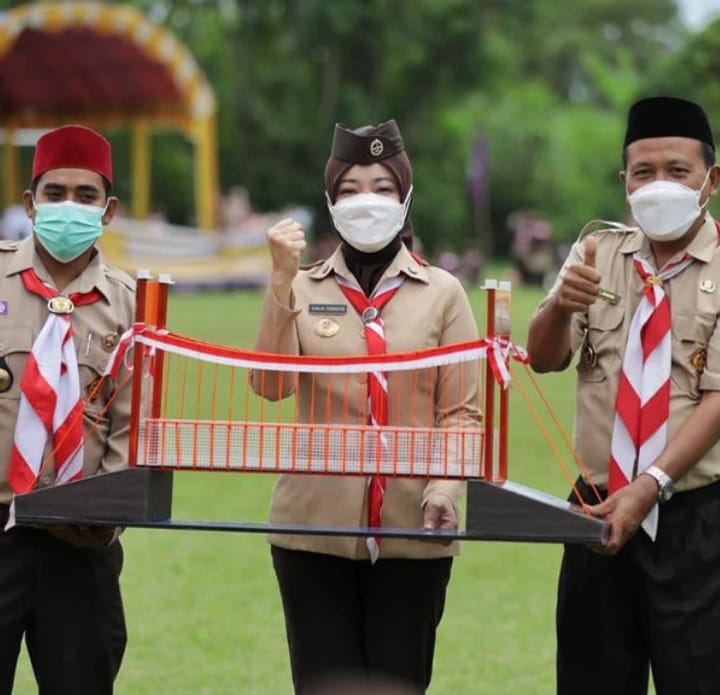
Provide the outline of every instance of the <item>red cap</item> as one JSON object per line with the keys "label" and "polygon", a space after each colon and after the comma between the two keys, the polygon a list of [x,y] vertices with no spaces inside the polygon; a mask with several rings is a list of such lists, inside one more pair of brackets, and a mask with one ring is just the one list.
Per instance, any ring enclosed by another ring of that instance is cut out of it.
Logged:
{"label": "red cap", "polygon": [[77,125],[67,125],[50,131],[44,134],[39,138],[35,150],[32,173],[32,180],[53,169],[66,168],[85,169],[102,175],[111,185],[113,181],[111,148],[109,142],[97,132],[86,127]]}

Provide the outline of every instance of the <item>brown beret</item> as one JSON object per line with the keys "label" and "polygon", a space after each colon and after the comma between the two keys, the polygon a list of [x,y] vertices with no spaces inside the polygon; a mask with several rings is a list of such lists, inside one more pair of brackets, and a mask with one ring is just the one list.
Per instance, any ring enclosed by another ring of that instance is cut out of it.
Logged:
{"label": "brown beret", "polygon": [[330,157],[349,163],[366,165],[374,163],[395,155],[404,150],[403,139],[395,120],[393,119],[375,126],[368,125],[352,130],[341,124],[336,124]]}

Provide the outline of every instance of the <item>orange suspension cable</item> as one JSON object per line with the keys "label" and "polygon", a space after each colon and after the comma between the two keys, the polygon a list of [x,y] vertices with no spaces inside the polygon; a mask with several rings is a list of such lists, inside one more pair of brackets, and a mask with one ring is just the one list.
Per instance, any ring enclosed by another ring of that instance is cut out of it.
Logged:
{"label": "orange suspension cable", "polygon": [[[182,365],[180,379],[180,391],[176,397],[177,401],[176,408],[176,420],[179,421],[184,417],[186,389],[187,385],[188,359],[185,355],[182,358]],[[180,459],[180,453],[182,449],[181,433],[180,428],[176,426],[175,429],[175,440],[176,454]]]}
{"label": "orange suspension cable", "polygon": [[[228,421],[230,424],[233,420],[234,406],[234,400],[233,398],[236,380],[236,367],[231,367],[229,382],[228,405]],[[229,425],[226,430],[225,464],[225,469],[230,469],[231,432],[231,428]],[[246,388],[248,387],[247,380],[246,381]]]}
{"label": "orange suspension cable", "polygon": [[[342,422],[350,423],[349,408],[349,391],[351,380],[351,376],[346,373],[343,377],[342,415]],[[341,444],[340,448],[341,464],[341,470],[343,474],[346,473],[347,467],[347,445],[346,430],[343,430],[341,434]]]}
{"label": "orange suspension cable", "polygon": [[193,461],[193,467],[198,468],[198,448],[199,426],[201,407],[201,388],[204,363],[203,361],[199,361],[195,376],[196,380],[196,393],[195,416],[195,421],[193,425],[192,457]]}
{"label": "orange suspension cable", "polygon": [[536,391],[543,402],[554,423],[565,443],[571,452],[578,468],[581,474],[592,490],[598,501],[601,502],[602,498],[592,479],[590,472],[578,455],[569,437],[563,427],[550,403],[540,388],[540,385],[527,364],[524,367]]}
{"label": "orange suspension cable", "polygon": [[[550,434],[544,425],[537,411],[531,402],[528,393],[518,378],[514,378],[514,383],[518,388],[526,404],[537,424],[551,451],[555,457],[570,486],[577,497],[584,511],[589,514],[588,506],[579,492],[575,483],[575,478],[563,461],[562,455],[556,446]],[[512,365],[510,365],[510,370],[514,377],[517,376]]]}

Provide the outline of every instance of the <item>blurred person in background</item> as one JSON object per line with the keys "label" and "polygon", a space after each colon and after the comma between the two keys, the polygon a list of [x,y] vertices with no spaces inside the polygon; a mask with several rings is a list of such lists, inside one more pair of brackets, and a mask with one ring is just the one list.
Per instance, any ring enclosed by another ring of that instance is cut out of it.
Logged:
{"label": "blurred person in background", "polygon": [[31,235],[32,230],[32,223],[28,217],[27,213],[24,206],[20,204],[8,206],[4,212],[2,219],[0,231],[2,239],[9,241],[20,241]]}
{"label": "blurred person in background", "polygon": [[[294,355],[364,355],[369,349],[368,331],[382,340],[382,352],[403,352],[475,339],[478,329],[461,283],[447,272],[429,265],[411,252],[413,233],[409,212],[412,196],[412,170],[399,129],[393,120],[376,126],[366,126],[353,130],[337,125],[325,173],[325,188],[330,215],[341,242],[328,259],[301,270],[298,261],[306,246],[304,228],[292,219],[282,220],[267,232],[273,266],[256,343],[257,350]],[[282,597],[295,693],[306,695],[326,678],[344,674],[359,678],[387,677],[423,693],[431,681],[436,634],[443,610],[456,542],[307,535],[274,535],[270,538],[273,563]],[[464,486],[454,481],[351,476],[281,475],[274,491],[270,515],[272,523],[351,527],[361,524],[450,531],[458,528],[458,502]],[[480,427],[477,365],[464,365],[464,380],[457,364],[440,367],[432,374],[433,383],[413,394],[424,422],[409,422],[408,393],[393,391],[393,374],[387,380],[387,423],[375,411],[369,378],[353,381],[348,414],[353,422],[376,418],[378,424],[436,427]],[[254,390],[273,400],[291,395],[296,380],[270,372],[253,373]],[[316,389],[331,392],[333,417],[341,424],[348,415],[342,381],[317,374]],[[317,421],[310,380],[300,375],[297,397],[300,422]]]}
{"label": "blurred person in background", "polygon": [[552,232],[549,223],[537,213],[532,211],[519,211],[511,215],[508,220],[508,224],[513,236],[512,255],[519,277],[520,282],[525,285],[543,286],[547,281],[548,276],[552,276],[557,269],[556,262],[556,255],[552,238]]}

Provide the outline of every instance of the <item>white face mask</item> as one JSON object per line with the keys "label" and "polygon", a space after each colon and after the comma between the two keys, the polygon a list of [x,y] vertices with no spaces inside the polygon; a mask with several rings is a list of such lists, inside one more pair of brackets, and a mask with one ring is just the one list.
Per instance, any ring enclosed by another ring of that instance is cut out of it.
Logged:
{"label": "white face mask", "polygon": [[372,193],[355,194],[342,199],[333,205],[326,192],[327,205],[335,227],[341,236],[350,246],[363,253],[373,253],[385,248],[395,237],[404,225],[412,194],[412,186],[402,204],[389,196]]}
{"label": "white face mask", "polygon": [[677,240],[683,236],[700,216],[706,203],[700,206],[701,195],[710,175],[710,169],[699,191],[672,181],[658,180],[641,187],[627,197],[634,218],[645,235],[651,240],[660,242]]}

